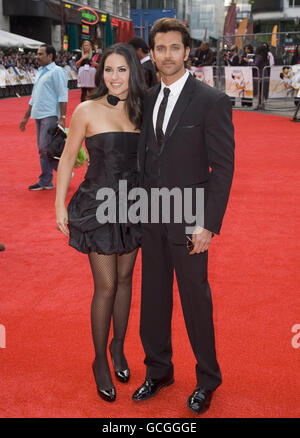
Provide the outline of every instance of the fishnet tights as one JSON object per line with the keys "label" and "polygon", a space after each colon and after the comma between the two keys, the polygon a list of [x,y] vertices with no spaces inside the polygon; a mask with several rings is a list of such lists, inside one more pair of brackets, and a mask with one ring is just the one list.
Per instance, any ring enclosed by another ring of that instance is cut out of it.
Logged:
{"label": "fishnet tights", "polygon": [[97,386],[102,389],[111,389],[113,386],[107,358],[107,345],[111,321],[113,317],[113,331],[114,337],[111,345],[111,349],[116,371],[127,369],[127,363],[123,351],[124,340],[127,327],[131,303],[132,281],[132,275],[138,249],[133,252],[121,255],[116,254],[108,255],[103,255],[93,252],[89,254],[89,259],[94,281],[94,293],[91,306],[91,322],[92,334],[95,352],[94,372]]}

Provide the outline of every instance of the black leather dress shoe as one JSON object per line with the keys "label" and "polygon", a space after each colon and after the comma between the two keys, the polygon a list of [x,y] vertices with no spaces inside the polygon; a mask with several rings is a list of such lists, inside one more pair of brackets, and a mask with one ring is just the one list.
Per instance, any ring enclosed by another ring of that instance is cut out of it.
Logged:
{"label": "black leather dress shoe", "polygon": [[154,379],[146,378],[146,379],[142,386],[139,387],[135,392],[131,398],[135,401],[141,401],[146,400],[156,395],[159,391],[161,388],[169,386],[174,383],[174,378],[172,374],[172,376],[168,376],[162,379]]}
{"label": "black leather dress shoe", "polygon": [[207,390],[204,388],[196,388],[192,395],[188,397],[187,404],[188,408],[189,408],[196,414],[201,414],[205,412],[209,409],[211,400],[213,395],[213,391],[209,390]]}

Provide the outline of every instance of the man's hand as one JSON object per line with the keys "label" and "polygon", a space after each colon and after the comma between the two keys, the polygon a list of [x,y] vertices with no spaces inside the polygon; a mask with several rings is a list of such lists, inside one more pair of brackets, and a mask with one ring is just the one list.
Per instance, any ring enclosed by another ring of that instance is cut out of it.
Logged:
{"label": "man's hand", "polygon": [[29,103],[29,106],[25,114],[23,119],[20,124],[19,127],[21,131],[25,131],[27,122],[28,122],[29,118],[31,114],[31,111],[32,107]]}
{"label": "man's hand", "polygon": [[19,126],[19,127],[21,131],[25,131],[27,122],[28,122],[28,119],[24,118],[21,122]]}
{"label": "man's hand", "polygon": [[213,233],[201,227],[196,227],[193,233],[192,237],[192,241],[194,246],[193,250],[189,253],[190,255],[197,254],[207,251],[211,241]]}
{"label": "man's hand", "polygon": [[61,126],[65,129],[66,125],[66,119],[64,118],[60,118],[57,123],[57,124]]}

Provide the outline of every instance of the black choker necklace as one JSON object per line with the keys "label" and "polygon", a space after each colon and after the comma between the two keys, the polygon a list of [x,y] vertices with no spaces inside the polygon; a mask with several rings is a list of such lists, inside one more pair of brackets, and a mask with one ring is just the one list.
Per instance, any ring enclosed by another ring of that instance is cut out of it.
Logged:
{"label": "black choker necklace", "polygon": [[112,95],[108,95],[107,98],[108,103],[112,105],[112,106],[116,106],[117,105],[119,101],[124,101],[127,99],[120,99],[119,97]]}

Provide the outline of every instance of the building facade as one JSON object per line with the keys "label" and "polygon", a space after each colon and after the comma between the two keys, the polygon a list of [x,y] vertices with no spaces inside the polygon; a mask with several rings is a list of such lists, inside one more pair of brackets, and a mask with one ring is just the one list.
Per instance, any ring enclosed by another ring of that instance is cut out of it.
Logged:
{"label": "building facade", "polygon": [[[155,19],[171,14],[171,11],[175,11],[174,16],[188,26],[193,42],[195,43],[206,38],[208,42],[210,38],[217,39],[222,35],[224,23],[224,0],[131,0],[130,4],[131,10],[131,15],[137,14],[136,10],[145,10],[144,14],[149,16],[152,14],[152,10],[160,11],[160,15]],[[142,36],[147,42],[147,36],[149,32]],[[140,35],[138,28],[136,34]]]}
{"label": "building facade", "polygon": [[113,41],[117,40],[118,27],[124,23],[128,24],[130,21],[130,0],[78,0],[74,1],[58,0],[0,0],[2,5],[1,28],[5,30],[51,44],[59,51],[62,47],[62,41],[64,41],[63,46],[65,50],[71,50],[78,49],[84,39],[90,39],[98,43],[100,47],[105,48],[105,32],[107,24],[107,17],[108,13],[112,27]]}
{"label": "building facade", "polygon": [[255,33],[260,32],[264,33],[268,32],[272,32],[274,25],[278,25],[278,32],[285,32],[300,31],[300,0],[255,0],[252,9]]}
{"label": "building facade", "polygon": [[9,17],[3,15],[3,0],[0,0],[0,29],[5,31],[9,31],[10,30],[10,26]]}
{"label": "building facade", "polygon": [[217,39],[223,34],[224,18],[225,11],[224,4],[224,0],[190,0],[189,3],[190,25],[191,33],[192,37],[198,40],[204,40],[209,41],[209,39]]}

